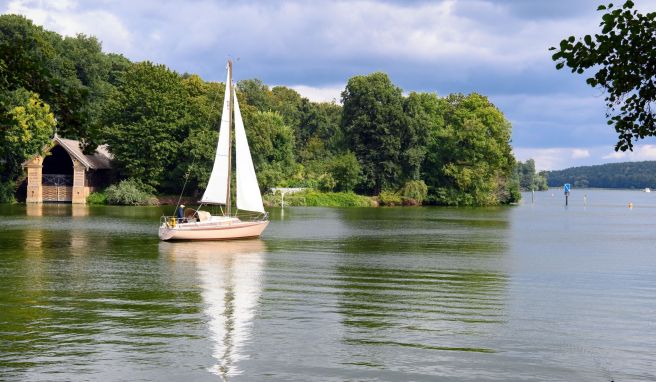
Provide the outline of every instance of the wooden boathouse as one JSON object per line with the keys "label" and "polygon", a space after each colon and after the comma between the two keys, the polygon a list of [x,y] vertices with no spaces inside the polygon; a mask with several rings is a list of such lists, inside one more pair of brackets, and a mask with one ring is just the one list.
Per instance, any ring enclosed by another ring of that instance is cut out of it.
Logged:
{"label": "wooden boathouse", "polygon": [[98,147],[92,155],[84,154],[79,141],[60,138],[56,134],[51,143],[42,155],[36,155],[23,163],[23,167],[27,169],[27,186],[26,203],[59,202],[68,202],[78,204],[84,204],[88,195],[96,189],[107,186],[111,180],[111,156],[104,145]]}

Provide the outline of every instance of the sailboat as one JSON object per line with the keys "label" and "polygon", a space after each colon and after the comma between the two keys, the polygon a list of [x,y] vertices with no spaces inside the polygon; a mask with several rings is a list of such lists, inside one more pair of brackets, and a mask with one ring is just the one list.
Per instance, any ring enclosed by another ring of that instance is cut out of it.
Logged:
{"label": "sailboat", "polygon": [[[212,172],[198,209],[188,209],[184,211],[185,219],[169,216],[162,216],[159,229],[159,239],[164,240],[224,240],[254,237],[259,237],[269,223],[267,214],[264,209],[261,195],[255,172],[236,93],[232,78],[232,63],[229,59],[227,67],[227,78],[219,136]],[[234,115],[235,145],[236,211],[232,213],[230,182],[232,175],[232,139],[233,111]],[[217,216],[201,209],[203,205],[222,205],[222,214]]]}

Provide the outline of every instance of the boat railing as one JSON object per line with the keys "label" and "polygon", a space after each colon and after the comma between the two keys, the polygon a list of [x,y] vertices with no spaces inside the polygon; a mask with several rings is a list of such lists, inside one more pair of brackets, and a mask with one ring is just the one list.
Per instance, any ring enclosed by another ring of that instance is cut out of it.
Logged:
{"label": "boat railing", "polygon": [[[268,212],[260,213],[261,212],[240,211],[234,216],[243,221],[257,221],[268,220],[269,215]],[[162,215],[160,218],[160,226],[165,226],[168,228],[174,228],[180,223],[187,222],[195,218],[190,217],[180,218],[173,216]]]}
{"label": "boat railing", "polygon": [[179,219],[174,216],[168,216],[162,215],[160,218],[160,226],[164,226],[164,225],[168,228],[174,228],[177,224]]}
{"label": "boat railing", "polygon": [[261,212],[239,211],[236,215],[240,220],[245,221],[257,221],[268,220],[269,214],[268,216],[268,212],[260,213]]}

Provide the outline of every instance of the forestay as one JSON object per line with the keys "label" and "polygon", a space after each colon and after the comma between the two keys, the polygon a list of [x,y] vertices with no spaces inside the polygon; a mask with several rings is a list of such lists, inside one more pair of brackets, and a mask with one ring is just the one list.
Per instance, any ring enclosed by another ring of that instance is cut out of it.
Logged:
{"label": "forestay", "polygon": [[224,97],[224,101],[216,153],[212,171],[208,183],[207,187],[201,200],[202,203],[219,204],[226,204],[227,196],[227,187],[229,168],[228,170],[229,163],[228,159],[229,151],[229,139],[230,91],[230,73],[228,73]]}
{"label": "forestay", "polygon": [[243,122],[235,91],[234,95],[235,127],[236,163],[237,208],[243,210],[265,213],[261,196],[248,144]]}

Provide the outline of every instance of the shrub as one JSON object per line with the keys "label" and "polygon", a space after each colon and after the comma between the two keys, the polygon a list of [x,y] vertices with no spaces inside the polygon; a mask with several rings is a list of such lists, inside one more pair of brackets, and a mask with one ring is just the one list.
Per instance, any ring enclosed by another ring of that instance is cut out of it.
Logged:
{"label": "shrub", "polygon": [[401,196],[397,193],[390,191],[382,191],[378,197],[378,200],[381,205],[388,206],[393,206],[400,205],[402,204],[402,200]]}
{"label": "shrub", "polygon": [[107,196],[105,193],[101,192],[92,192],[87,198],[87,203],[93,205],[103,205],[107,204]]}
{"label": "shrub", "polygon": [[313,191],[306,192],[304,196],[307,206],[341,207],[369,207],[373,205],[369,197],[358,195],[352,192],[342,192],[338,193],[330,192],[324,193]]}
{"label": "shrub", "polygon": [[105,192],[107,203],[117,205],[158,205],[158,200],[152,193],[153,189],[137,180],[131,179],[121,181],[118,185],[113,185],[107,188]]}
{"label": "shrub", "polygon": [[336,181],[334,179],[331,174],[322,174],[318,179],[318,187],[320,191],[327,192],[333,191],[336,185]]}
{"label": "shrub", "polygon": [[15,195],[16,188],[14,182],[8,181],[6,182],[0,182],[0,203],[7,203],[12,204],[16,202]]}
{"label": "shrub", "polygon": [[401,197],[408,199],[413,199],[418,204],[422,204],[425,199],[426,199],[428,191],[427,185],[425,184],[423,180],[413,180],[405,183],[405,184],[400,191]]}

